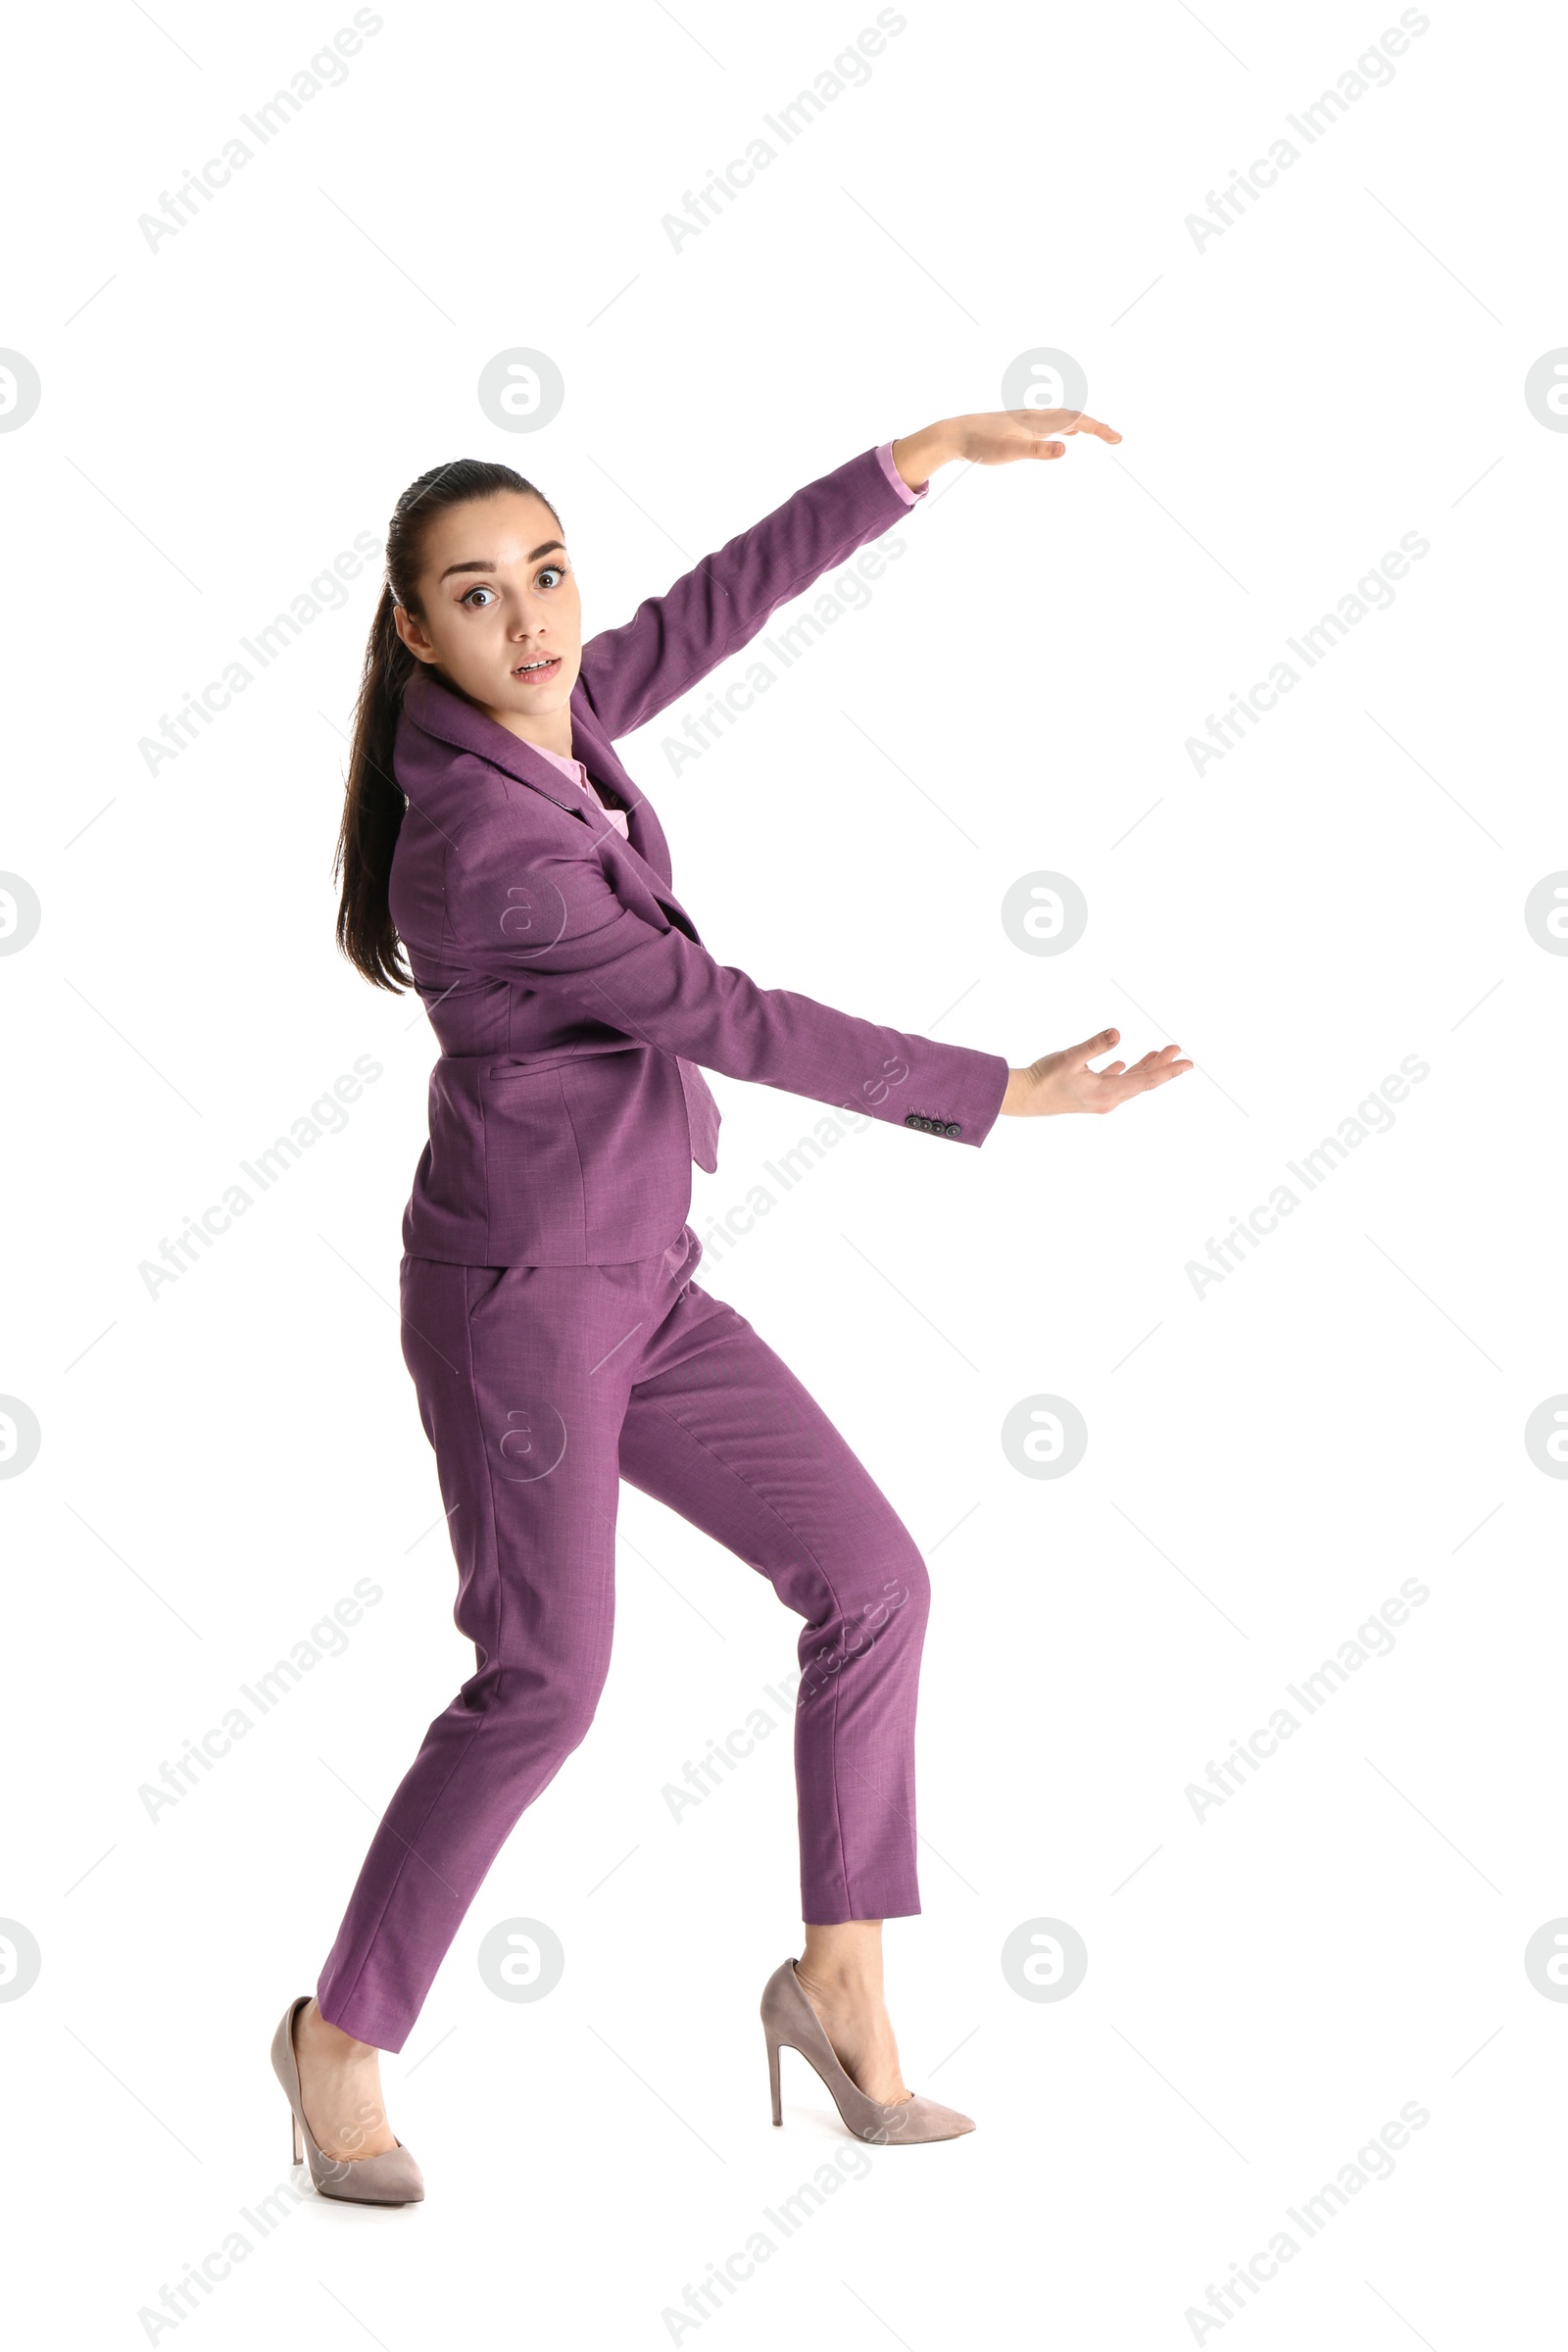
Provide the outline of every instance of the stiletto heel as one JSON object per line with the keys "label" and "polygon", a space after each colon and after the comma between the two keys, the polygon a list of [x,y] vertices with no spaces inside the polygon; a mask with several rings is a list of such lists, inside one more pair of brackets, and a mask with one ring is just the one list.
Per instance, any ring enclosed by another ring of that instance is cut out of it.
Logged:
{"label": "stiletto heel", "polygon": [[950,2138],[975,2130],[972,2119],[917,2094],[901,2103],[885,2104],[871,2099],[859,2090],[841,2064],[798,1976],[793,1957],[781,1964],[765,1984],[760,2007],[767,2042],[774,2125],[782,2123],[778,2052],[785,2046],[794,2048],[807,2060],[828,2090],[847,2129],[860,2138],[880,2144],[914,2144]]}
{"label": "stiletto heel", "polygon": [[771,2096],[772,2124],[777,2127],[782,2125],[779,2044],[772,2031],[767,2029],[767,2046]]}
{"label": "stiletto heel", "polygon": [[313,1998],[309,1993],[290,2002],[274,2034],[270,2052],[273,2071],[284,2090],[291,2109],[293,2162],[308,2157],[313,2185],[320,2196],[346,2201],[379,2205],[402,2205],[422,2200],[424,2192],[421,2172],[412,2154],[400,2140],[394,2149],[364,2158],[336,2159],[327,2157],[315,2140],[304,2111],[294,2033],[298,2013]]}
{"label": "stiletto heel", "polygon": [[291,2164],[301,2164],[304,2159],[303,2150],[298,2120],[291,2111]]}

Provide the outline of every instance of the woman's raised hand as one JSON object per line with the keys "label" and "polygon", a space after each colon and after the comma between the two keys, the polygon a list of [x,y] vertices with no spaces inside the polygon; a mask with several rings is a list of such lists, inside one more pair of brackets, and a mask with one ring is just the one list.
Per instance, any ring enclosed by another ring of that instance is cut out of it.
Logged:
{"label": "woman's raised hand", "polygon": [[1064,455],[1065,437],[1085,432],[1112,445],[1122,439],[1119,431],[1080,411],[1060,408],[1012,410],[947,418],[891,444],[893,463],[910,488],[919,489],[939,466],[959,460],[986,466],[1023,460],[1052,460]]}
{"label": "woman's raised hand", "polygon": [[1064,437],[1085,432],[1112,445],[1123,437],[1113,428],[1082,412],[1060,408],[1053,409],[1023,409],[983,414],[946,420],[954,456],[977,465],[999,465],[1022,459],[1053,459],[1064,454]]}
{"label": "woman's raised hand", "polygon": [[1147,1054],[1130,1068],[1118,1059],[1098,1072],[1089,1068],[1090,1060],[1116,1046],[1120,1032],[1109,1028],[1079,1045],[1043,1055],[1025,1068],[1010,1070],[1001,1108],[1002,1115],[1033,1116],[1066,1112],[1104,1112],[1192,1069],[1192,1059],[1173,1058],[1180,1051],[1174,1044]]}

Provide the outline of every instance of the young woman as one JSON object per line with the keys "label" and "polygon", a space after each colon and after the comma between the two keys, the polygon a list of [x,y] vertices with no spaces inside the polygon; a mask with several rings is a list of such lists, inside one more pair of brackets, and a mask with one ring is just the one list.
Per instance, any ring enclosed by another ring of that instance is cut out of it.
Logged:
{"label": "young woman", "polygon": [[852,458],[737,536],[620,626],[581,643],[579,593],[558,514],[537,489],[503,465],[462,460],[419,477],[397,503],[360,700],[339,846],[339,945],[374,985],[418,990],[441,1047],[429,1086],[430,1130],[403,1225],[402,1347],[436,1461],[460,1577],[455,1621],[475,1645],[476,1671],[435,1722],[383,1816],[316,1990],[285,2010],[271,2052],[318,2190],[351,2200],[402,2204],[423,2195],[418,2168],[384,2119],[377,2052],[401,2050],[438,1967],[508,1833],[587,1733],[610,1659],[618,1482],[655,1495],[767,1577],[803,1620],[795,1740],[805,1950],[771,1977],[761,2000],[777,2124],[779,2047],[805,2054],[858,2135],[917,2142],[970,2131],[969,2119],[906,2091],[881,1989],[881,1920],[918,1913],[911,1738],[929,1584],[912,1538],[837,1430],[744,1317],[695,1284],[702,1248],[689,1222],[691,1162],[713,1171],[719,1113],[697,1064],[975,1147],[999,1117],[1104,1111],[1192,1068],[1174,1048],[1090,1069],[1119,1039],[1114,1028],[1026,1065],[854,1017],[713,961],[676,896],[659,819],[612,749],[750,641],[781,605],[901,519],[940,466],[1059,459],[1069,434],[1121,437],[1081,413],[1019,411],[953,418]]}

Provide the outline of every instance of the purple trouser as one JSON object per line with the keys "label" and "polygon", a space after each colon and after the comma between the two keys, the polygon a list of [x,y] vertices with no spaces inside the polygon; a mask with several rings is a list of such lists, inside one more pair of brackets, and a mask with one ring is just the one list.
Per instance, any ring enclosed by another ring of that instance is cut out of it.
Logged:
{"label": "purple trouser", "polygon": [[660,1499],[768,1578],[784,1604],[803,1618],[795,1735],[803,1920],[813,1925],[917,1913],[912,1748],[919,1662],[930,1588],[913,1539],[825,1414],[743,1316],[690,1281],[702,1249],[690,1225],[662,1256],[615,1264],[481,1267],[405,1256],[401,1276],[404,1351],[436,1461],[460,1574],[455,1621],[475,1645],[477,1670],[428,1731],[376,1832],[317,1991],[321,2015],[360,2040],[399,2051],[467,1909],[514,1824],[588,1732],[609,1665],[613,1614],[615,1518],[620,1478]]}

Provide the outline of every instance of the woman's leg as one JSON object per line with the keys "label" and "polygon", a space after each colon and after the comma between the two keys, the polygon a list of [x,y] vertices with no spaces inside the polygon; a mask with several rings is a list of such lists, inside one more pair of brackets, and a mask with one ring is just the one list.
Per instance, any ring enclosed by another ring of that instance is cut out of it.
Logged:
{"label": "woman's leg", "polygon": [[437,1464],[460,1577],[455,1620],[475,1645],[476,1671],[436,1720],[385,1811],[298,2036],[306,2113],[323,2149],[352,2156],[393,2144],[380,2111],[376,2050],[401,2050],[442,1958],[511,1829],[587,1732],[609,1665],[613,1614],[613,1556],[620,1423],[642,1334],[666,1308],[670,1279],[659,1258],[628,1266],[477,1268],[406,1258],[402,1272],[404,1349]]}
{"label": "woman's leg", "polygon": [[646,1346],[620,1432],[620,1469],[627,1482],[664,1502],[769,1579],[783,1603],[803,1618],[795,1735],[803,1919],[808,1926],[801,1975],[842,2062],[867,2095],[888,2102],[906,2097],[881,1991],[880,1921],[918,1912],[913,1750],[918,1669],[930,1595],[925,1566],[911,1536],[825,1413],[744,1317],[691,1284]]}

